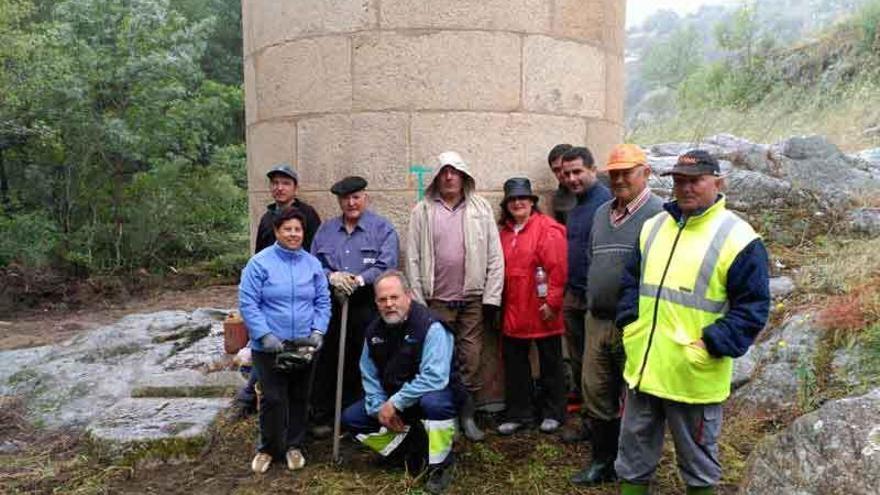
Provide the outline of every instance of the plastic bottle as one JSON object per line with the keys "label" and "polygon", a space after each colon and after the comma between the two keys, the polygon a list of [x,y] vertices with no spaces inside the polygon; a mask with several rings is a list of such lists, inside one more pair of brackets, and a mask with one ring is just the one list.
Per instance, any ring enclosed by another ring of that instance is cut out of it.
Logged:
{"label": "plastic bottle", "polygon": [[540,265],[536,269],[535,276],[537,296],[542,299],[546,298],[548,293],[548,289],[547,278],[545,270]]}

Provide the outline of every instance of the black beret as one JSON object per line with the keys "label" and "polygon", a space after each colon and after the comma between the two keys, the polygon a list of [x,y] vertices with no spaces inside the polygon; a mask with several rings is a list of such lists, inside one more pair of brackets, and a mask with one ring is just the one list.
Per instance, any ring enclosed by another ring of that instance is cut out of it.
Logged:
{"label": "black beret", "polygon": [[359,176],[350,176],[342,179],[333,185],[330,190],[334,195],[343,196],[365,189],[368,184],[364,178]]}

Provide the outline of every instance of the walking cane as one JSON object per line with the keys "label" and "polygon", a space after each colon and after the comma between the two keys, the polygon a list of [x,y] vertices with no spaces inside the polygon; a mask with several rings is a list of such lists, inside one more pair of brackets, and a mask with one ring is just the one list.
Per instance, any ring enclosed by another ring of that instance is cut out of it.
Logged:
{"label": "walking cane", "polygon": [[342,307],[339,342],[339,348],[337,370],[337,377],[335,403],[332,458],[335,463],[340,463],[341,459],[339,454],[341,422],[341,413],[345,357],[347,326],[348,321],[349,303],[347,298]]}

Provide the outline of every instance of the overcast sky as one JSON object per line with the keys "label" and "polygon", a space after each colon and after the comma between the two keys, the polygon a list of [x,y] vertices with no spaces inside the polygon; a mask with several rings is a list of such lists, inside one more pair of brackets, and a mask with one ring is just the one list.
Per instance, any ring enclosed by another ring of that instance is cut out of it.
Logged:
{"label": "overcast sky", "polygon": [[709,4],[735,4],[740,3],[739,0],[677,0],[673,1],[669,0],[627,0],[626,12],[627,16],[627,27],[640,24],[646,18],[658,10],[665,9],[670,9],[679,13],[680,15],[696,11],[700,5]]}

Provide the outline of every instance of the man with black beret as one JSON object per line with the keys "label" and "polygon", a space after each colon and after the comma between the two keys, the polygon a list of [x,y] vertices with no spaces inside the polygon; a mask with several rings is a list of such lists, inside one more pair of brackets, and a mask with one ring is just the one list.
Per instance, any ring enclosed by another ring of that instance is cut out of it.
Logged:
{"label": "man with black beret", "polygon": [[361,378],[358,364],[364,338],[363,333],[366,325],[377,317],[373,286],[375,279],[386,270],[398,267],[399,236],[389,220],[368,209],[367,181],[362,177],[348,176],[333,185],[330,190],[337,198],[342,214],[323,223],[315,236],[311,251],[321,262],[334,295],[331,321],[322,351],[317,363],[315,390],[312,401],[314,426],[312,433],[318,437],[329,434],[334,404],[342,305],[347,300],[349,304],[343,384],[343,407],[361,398]]}

